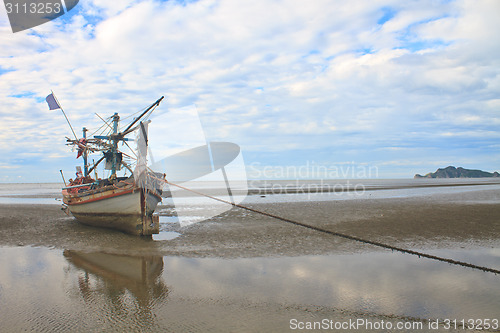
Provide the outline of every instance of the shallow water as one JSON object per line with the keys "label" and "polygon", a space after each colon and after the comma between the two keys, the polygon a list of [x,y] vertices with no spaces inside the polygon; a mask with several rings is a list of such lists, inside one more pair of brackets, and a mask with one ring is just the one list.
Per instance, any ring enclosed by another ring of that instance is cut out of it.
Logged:
{"label": "shallow water", "polygon": [[0,197],[0,204],[17,204],[36,205],[40,204],[47,205],[59,205],[63,204],[61,199],[51,198],[35,198],[15,197]]}
{"label": "shallow water", "polygon": [[[500,276],[475,270],[391,252],[374,252],[354,254],[292,257],[227,259],[148,256],[130,256],[57,250],[44,248],[0,248],[0,321],[4,331],[169,331],[289,331],[292,318],[302,321],[327,319],[340,320],[367,318],[373,321],[403,321],[420,322],[428,326],[428,319],[500,319]],[[500,248],[480,248],[473,250],[434,250],[437,255],[458,257],[500,269]]]}
{"label": "shallow water", "polygon": [[[262,181],[252,180],[248,182],[248,194],[236,189],[234,193],[234,200],[248,204],[257,203],[269,203],[294,202],[345,200],[368,199],[382,199],[432,196],[435,198],[468,192],[489,190],[496,191],[500,190],[500,181],[496,178],[481,178],[477,179],[365,179],[343,180],[284,180]],[[0,184],[0,204],[61,204],[61,184],[57,183],[27,184]],[[215,204],[213,200],[205,197],[189,195],[185,197],[177,197],[174,204],[180,208],[199,209]],[[202,190],[206,193],[221,197],[226,200],[230,200],[227,196],[227,192],[219,187],[220,183],[206,182],[199,182],[191,189]],[[493,196],[486,201],[492,203],[500,203],[500,196]],[[164,198],[163,205],[172,205],[172,199]],[[178,190],[172,186],[173,191]],[[484,197],[480,202],[485,202]]]}

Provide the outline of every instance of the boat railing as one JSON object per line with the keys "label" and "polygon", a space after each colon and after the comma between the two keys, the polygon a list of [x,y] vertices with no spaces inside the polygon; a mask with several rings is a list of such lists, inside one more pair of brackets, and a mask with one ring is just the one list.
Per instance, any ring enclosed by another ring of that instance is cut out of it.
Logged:
{"label": "boat railing", "polygon": [[88,186],[87,187],[92,185],[93,184],[95,183],[85,183],[87,184],[82,184],[70,186],[64,187],[62,188],[63,190],[82,187]]}

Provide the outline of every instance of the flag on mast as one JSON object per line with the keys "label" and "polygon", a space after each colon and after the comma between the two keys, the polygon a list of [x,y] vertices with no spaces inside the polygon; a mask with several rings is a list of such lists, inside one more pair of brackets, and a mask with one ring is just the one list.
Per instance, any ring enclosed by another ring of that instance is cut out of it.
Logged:
{"label": "flag on mast", "polygon": [[58,102],[53,92],[46,97],[46,102],[48,103],[49,109],[50,110],[60,109],[62,112],[77,142],[79,140],[71,125],[71,124],[66,114]]}
{"label": "flag on mast", "polygon": [[49,109],[49,110],[62,109],[58,102],[57,101],[53,93],[50,93],[46,98],[46,102],[48,103]]}

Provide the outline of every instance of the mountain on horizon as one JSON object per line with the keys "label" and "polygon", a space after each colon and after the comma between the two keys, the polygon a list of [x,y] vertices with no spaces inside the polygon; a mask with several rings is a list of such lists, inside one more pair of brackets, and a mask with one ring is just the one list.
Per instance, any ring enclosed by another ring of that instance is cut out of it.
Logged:
{"label": "mountain on horizon", "polygon": [[496,171],[492,173],[484,171],[467,169],[460,167],[457,168],[453,166],[449,166],[445,168],[438,168],[436,172],[427,174],[423,176],[417,173],[414,177],[415,179],[420,178],[475,178],[496,177],[500,177],[500,174]]}

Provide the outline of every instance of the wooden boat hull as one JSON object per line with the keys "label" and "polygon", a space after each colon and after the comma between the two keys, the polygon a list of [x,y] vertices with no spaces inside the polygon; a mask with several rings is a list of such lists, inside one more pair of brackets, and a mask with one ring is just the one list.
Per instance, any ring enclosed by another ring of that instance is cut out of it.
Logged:
{"label": "wooden boat hull", "polygon": [[102,192],[76,196],[63,192],[63,199],[72,215],[81,223],[92,226],[116,229],[130,234],[139,235],[150,235],[159,233],[159,224],[158,217],[153,215],[154,210],[162,198],[157,193],[145,191],[136,187],[128,188],[115,188]]}

